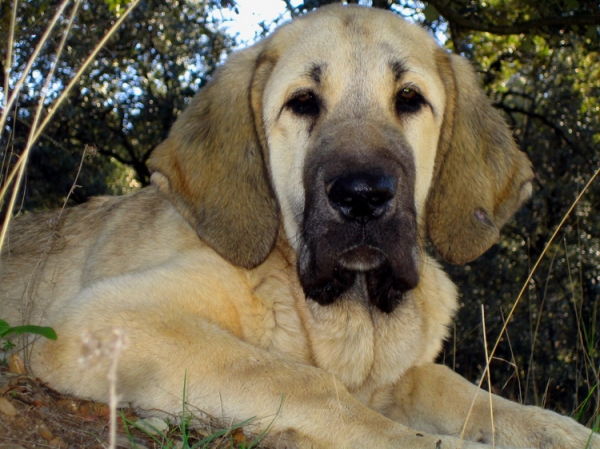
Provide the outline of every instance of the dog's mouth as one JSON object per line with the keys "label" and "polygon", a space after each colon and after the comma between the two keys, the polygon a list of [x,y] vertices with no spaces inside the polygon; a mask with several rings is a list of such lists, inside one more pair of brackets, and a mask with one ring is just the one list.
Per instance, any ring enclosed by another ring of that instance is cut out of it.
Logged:
{"label": "dog's mouth", "polygon": [[331,304],[344,297],[344,294],[359,285],[364,294],[365,301],[385,313],[391,313],[402,301],[406,293],[416,287],[419,280],[418,263],[418,255],[415,259],[415,251],[408,251],[400,257],[406,262],[395,265],[381,249],[365,244],[360,244],[342,252],[339,257],[331,259],[320,259],[318,250],[314,255],[305,245],[300,254],[298,271],[301,284],[307,298],[325,306]]}
{"label": "dog's mouth", "polygon": [[339,258],[339,265],[342,269],[357,272],[368,272],[376,269],[382,265],[385,261],[385,255],[378,249],[366,244],[361,244],[343,252]]}

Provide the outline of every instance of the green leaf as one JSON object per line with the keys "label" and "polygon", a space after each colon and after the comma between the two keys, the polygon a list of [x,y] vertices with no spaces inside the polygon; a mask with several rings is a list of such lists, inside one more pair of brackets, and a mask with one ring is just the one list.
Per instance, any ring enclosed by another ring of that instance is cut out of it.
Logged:
{"label": "green leaf", "polygon": [[439,13],[435,6],[428,4],[426,8],[423,10],[423,14],[424,14],[427,21],[432,22],[438,19],[439,17]]}
{"label": "green leaf", "polygon": [[124,6],[124,1],[120,0],[105,0],[106,5],[108,6],[110,11],[114,13]]}
{"label": "green leaf", "polygon": [[47,338],[52,340],[56,340],[57,338],[56,332],[50,327],[44,327],[32,325],[24,325],[22,326],[9,327],[5,332],[0,335],[3,336],[10,334],[14,334],[19,335],[25,333],[29,333],[43,336]]}
{"label": "green leaf", "polygon": [[536,50],[536,46],[534,42],[531,38],[526,38],[522,40],[521,49],[526,52],[531,52]]}
{"label": "green leaf", "polygon": [[0,337],[3,337],[7,332],[10,328],[9,324],[5,321],[0,319]]}

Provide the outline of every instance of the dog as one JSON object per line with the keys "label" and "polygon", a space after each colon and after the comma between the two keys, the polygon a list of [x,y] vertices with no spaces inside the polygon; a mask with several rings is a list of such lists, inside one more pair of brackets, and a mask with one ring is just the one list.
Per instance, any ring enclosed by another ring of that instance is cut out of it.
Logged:
{"label": "dog", "polygon": [[[294,20],[253,46],[233,54],[177,120],[167,138],[150,157],[153,185],[127,196],[97,198],[66,211],[27,215],[14,219],[1,261],[1,315],[9,321],[52,326],[58,335],[57,341],[40,339],[27,347],[32,372],[59,391],[99,401],[108,401],[110,357],[98,356],[93,372],[82,366],[82,348],[92,352],[109,346],[117,330],[125,341],[117,367],[117,391],[123,401],[152,414],[180,414],[183,401],[209,414],[239,421],[253,417],[253,429],[259,433],[268,428],[274,445],[319,448],[477,448],[494,447],[561,448],[600,448],[600,438],[573,420],[536,407],[520,405],[486,393],[447,368],[434,363],[457,307],[457,290],[425,247],[429,241],[446,261],[461,265],[479,256],[499,239],[499,229],[531,194],[533,173],[527,156],[518,149],[504,120],[486,99],[468,62],[439,48],[427,32],[387,11],[335,4]],[[93,336],[91,347],[82,343],[82,332]]]}

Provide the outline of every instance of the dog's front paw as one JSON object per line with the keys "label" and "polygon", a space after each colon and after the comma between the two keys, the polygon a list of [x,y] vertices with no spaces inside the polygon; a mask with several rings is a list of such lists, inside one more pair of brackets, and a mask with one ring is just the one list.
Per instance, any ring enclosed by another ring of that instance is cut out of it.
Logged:
{"label": "dog's front paw", "polygon": [[519,410],[506,411],[496,416],[496,444],[505,445],[512,445],[520,447],[533,447],[541,449],[600,449],[600,435],[581,425],[571,418],[533,406],[521,406]]}

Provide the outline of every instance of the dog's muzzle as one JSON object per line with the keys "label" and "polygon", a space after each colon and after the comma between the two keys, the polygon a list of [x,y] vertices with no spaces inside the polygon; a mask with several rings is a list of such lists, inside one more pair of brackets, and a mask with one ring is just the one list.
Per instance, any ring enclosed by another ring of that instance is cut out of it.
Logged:
{"label": "dog's muzzle", "polygon": [[358,282],[363,286],[364,294],[369,303],[386,313],[393,311],[401,301],[405,292],[416,287],[419,279],[416,222],[416,215],[414,203],[414,176],[406,176],[406,167],[395,167],[393,163],[391,167],[372,166],[362,169],[344,170],[340,173],[323,173],[317,176],[316,188],[307,188],[302,242],[300,246],[298,270],[301,283],[307,297],[323,305],[331,304]]}

